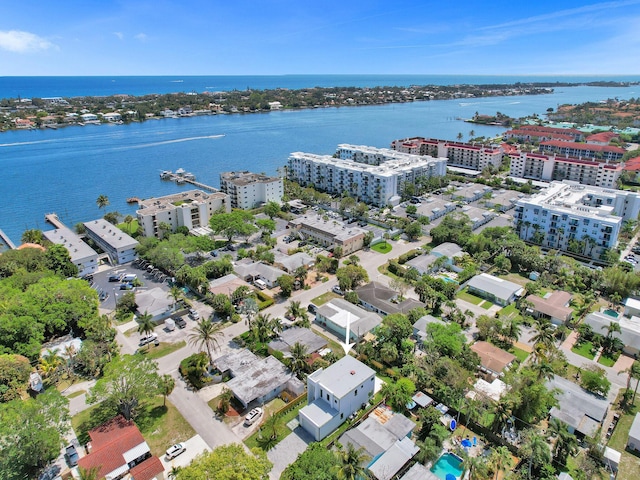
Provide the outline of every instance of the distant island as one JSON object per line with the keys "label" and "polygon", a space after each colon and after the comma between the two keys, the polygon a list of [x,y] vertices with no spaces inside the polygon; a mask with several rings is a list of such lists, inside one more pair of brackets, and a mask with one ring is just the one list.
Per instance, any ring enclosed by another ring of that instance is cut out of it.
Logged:
{"label": "distant island", "polygon": [[[274,110],[373,105],[422,101],[504,96],[540,95],[553,93],[555,87],[586,85],[607,87],[616,86],[628,86],[636,84],[631,82],[601,82],[573,83],[555,82],[470,85],[433,85],[400,87],[392,86],[359,88],[355,87],[256,90],[252,89],[200,93],[192,92],[135,96],[127,95],[33,98],[10,98],[0,100],[0,131],[19,129],[56,128],[71,125],[136,122],[154,119],[204,115],[265,112]],[[477,123],[504,125],[503,119],[476,118]]]}

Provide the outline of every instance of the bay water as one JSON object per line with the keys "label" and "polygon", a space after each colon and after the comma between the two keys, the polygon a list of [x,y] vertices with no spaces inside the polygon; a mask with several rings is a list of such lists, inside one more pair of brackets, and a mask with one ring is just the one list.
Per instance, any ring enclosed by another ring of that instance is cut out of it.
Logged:
{"label": "bay water", "polygon": [[471,118],[475,112],[494,115],[497,111],[516,117],[537,113],[542,116],[548,108],[567,103],[597,102],[612,98],[622,99],[640,96],[640,87],[558,87],[553,94],[545,95],[419,102],[376,106],[325,108],[250,114],[221,115],[147,121],[125,125],[87,125],[48,130],[11,131],[0,134],[0,227],[15,243],[19,243],[23,231],[30,228],[51,229],[44,221],[44,214],[54,212],[70,227],[103,215],[95,203],[98,195],[106,195],[111,203],[105,210],[135,215],[136,205],[126,204],[127,197],[151,198],[193,188],[159,180],[160,171],[182,168],[195,174],[199,182],[218,187],[220,171],[245,170],[274,174],[285,164],[290,152],[301,151],[320,154],[333,154],[338,144],[345,143],[387,147],[393,139],[415,136],[455,139],[459,132],[467,139],[472,129],[475,136],[494,136],[504,132],[504,128],[465,123],[459,118]]}

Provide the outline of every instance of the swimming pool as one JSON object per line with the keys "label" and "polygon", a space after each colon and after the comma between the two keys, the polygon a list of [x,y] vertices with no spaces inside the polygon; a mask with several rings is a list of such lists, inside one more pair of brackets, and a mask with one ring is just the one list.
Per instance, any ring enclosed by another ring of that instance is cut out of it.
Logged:
{"label": "swimming pool", "polygon": [[615,310],[611,309],[606,309],[601,313],[603,313],[614,318],[618,318],[619,315],[618,314]]}
{"label": "swimming pool", "polygon": [[450,277],[443,275],[439,277],[439,278],[446,282],[451,283],[459,284],[458,283],[458,282]]}
{"label": "swimming pool", "polygon": [[445,453],[437,460],[430,470],[439,478],[442,480],[446,480],[447,474],[454,475],[456,479],[460,479],[463,473],[463,470],[461,466],[463,460],[451,453]]}

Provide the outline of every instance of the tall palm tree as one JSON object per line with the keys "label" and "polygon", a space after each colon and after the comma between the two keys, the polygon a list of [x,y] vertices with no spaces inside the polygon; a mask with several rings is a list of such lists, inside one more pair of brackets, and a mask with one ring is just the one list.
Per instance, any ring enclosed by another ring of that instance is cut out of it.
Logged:
{"label": "tall palm tree", "polygon": [[291,355],[290,368],[295,375],[298,375],[306,371],[308,365],[307,360],[309,357],[306,345],[299,342],[295,342],[292,346],[290,350]]}
{"label": "tall palm tree", "polygon": [[64,363],[64,359],[59,354],[57,350],[48,350],[40,359],[39,365],[38,367],[43,377],[51,383],[56,383],[58,380],[58,376],[60,372],[60,366]]}
{"label": "tall palm tree", "polygon": [[551,379],[554,377],[554,372],[553,367],[551,363],[545,360],[541,359],[540,361],[536,362],[531,365],[532,370],[536,371],[538,381],[541,381]]}
{"label": "tall palm tree", "polygon": [[530,340],[535,344],[539,344],[545,347],[546,350],[551,350],[555,345],[555,330],[552,325],[550,321],[546,319],[538,319],[535,324],[533,329],[535,334]]}
{"label": "tall palm tree", "polygon": [[567,425],[554,418],[550,423],[548,431],[550,437],[555,438],[555,443],[552,452],[553,459],[562,465],[566,465],[567,456],[577,454],[578,442],[576,437],[568,431]]}
{"label": "tall palm tree", "polygon": [[[283,418],[279,415],[271,415],[264,423],[261,428],[261,437],[258,441],[261,447],[265,450],[269,450],[277,444],[278,435],[283,426]],[[262,435],[264,432],[267,435]]]}
{"label": "tall palm tree", "polygon": [[478,456],[473,457],[466,455],[463,461],[462,466],[464,470],[469,472],[468,480],[485,480],[488,476],[488,465],[486,460],[484,457]]}
{"label": "tall palm tree", "polygon": [[513,410],[513,406],[509,400],[502,399],[497,403],[495,404],[494,411],[494,417],[493,422],[491,428],[494,433],[499,434],[504,426],[506,426],[507,422],[511,419]]}
{"label": "tall palm tree", "polygon": [[214,323],[209,319],[202,319],[187,337],[189,343],[200,348],[205,347],[208,355],[210,364],[213,364],[212,351],[219,349],[219,342],[218,337],[223,337],[222,325],[219,323]]}
{"label": "tall palm tree", "polygon": [[365,453],[363,447],[356,449],[350,442],[344,447],[338,444],[338,448],[335,452],[338,459],[338,465],[336,466],[335,473],[336,477],[340,480],[352,480],[367,479],[371,478],[368,469],[362,465],[370,460],[370,457]]}
{"label": "tall palm tree", "polygon": [[99,467],[95,466],[87,470],[86,468],[80,467],[76,470],[78,470],[79,478],[81,480],[98,480],[98,476],[100,469]]}
{"label": "tall palm tree", "polygon": [[619,374],[624,373],[628,375],[626,388],[629,390],[631,385],[631,379],[636,379],[636,385],[632,402],[633,403],[635,402],[635,398],[638,388],[640,384],[640,362],[634,360],[634,363],[628,368],[618,373]]}
{"label": "tall palm tree", "polygon": [[170,288],[169,295],[173,300],[173,309],[176,310],[177,303],[181,300],[184,295],[184,294],[183,290],[179,287],[175,285],[174,285]]}
{"label": "tall palm tree", "polygon": [[107,207],[110,203],[108,197],[105,195],[99,195],[96,201],[96,203],[99,208],[99,209],[103,209]]}
{"label": "tall palm tree", "polygon": [[[152,320],[153,316],[146,311],[138,317],[138,332],[142,335],[146,335],[150,334],[154,331],[155,325]],[[147,347],[150,348],[150,343],[147,343]]]}
{"label": "tall palm tree", "polygon": [[[286,310],[286,315],[291,318],[295,321],[303,325],[308,324],[308,318],[307,314],[306,309],[302,307],[300,301],[291,301]],[[308,328],[308,325],[305,326]]]}
{"label": "tall palm tree", "polygon": [[489,458],[488,462],[492,467],[493,472],[494,470],[494,479],[498,480],[497,479],[501,470],[506,469],[512,468],[513,464],[513,458],[509,449],[505,446],[501,446],[493,450]]}
{"label": "tall palm tree", "polygon": [[160,390],[163,396],[163,407],[166,407],[166,397],[171,394],[175,387],[175,380],[170,374],[166,374],[161,377],[160,386]]}
{"label": "tall palm tree", "polygon": [[251,328],[251,330],[257,342],[264,343],[270,338],[273,333],[272,325],[273,319],[271,318],[271,314],[258,314],[255,319]]}

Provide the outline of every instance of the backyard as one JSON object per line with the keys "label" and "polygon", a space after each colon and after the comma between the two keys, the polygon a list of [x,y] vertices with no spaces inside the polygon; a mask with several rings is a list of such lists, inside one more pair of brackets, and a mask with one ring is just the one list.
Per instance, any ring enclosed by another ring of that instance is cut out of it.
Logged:
{"label": "backyard", "polygon": [[575,353],[584,357],[591,360],[595,357],[595,348],[591,341],[585,341],[580,343],[576,342],[576,343],[571,350]]}
{"label": "backyard", "polygon": [[[195,432],[169,400],[165,401],[167,406],[163,406],[163,397],[159,396],[140,407],[139,414],[134,421],[151,449],[152,454],[159,456],[163,455],[167,447],[175,443],[182,442],[194,436]],[[87,432],[114,417],[117,413],[102,402],[85,410],[72,417],[71,423],[81,445],[85,445],[89,440]]]}
{"label": "backyard", "polygon": [[636,414],[640,409],[640,397],[638,397],[632,407],[626,412],[622,414],[614,431],[608,443],[609,447],[620,452],[622,456],[619,467],[618,478],[623,479],[631,479],[639,477],[640,467],[640,458],[638,455],[626,450],[626,445],[630,429]]}

